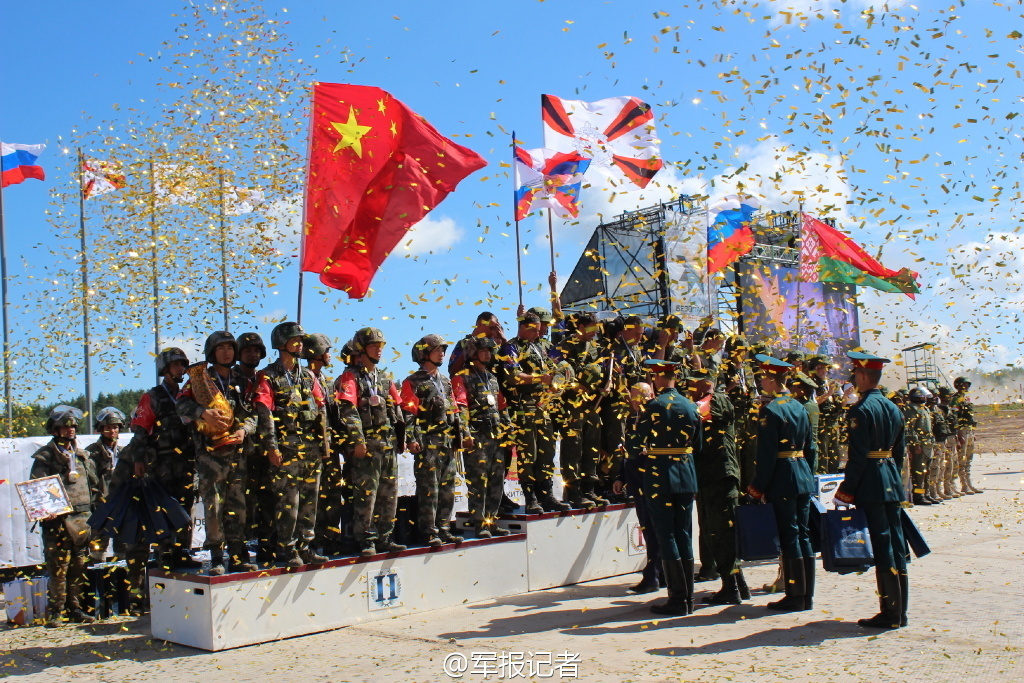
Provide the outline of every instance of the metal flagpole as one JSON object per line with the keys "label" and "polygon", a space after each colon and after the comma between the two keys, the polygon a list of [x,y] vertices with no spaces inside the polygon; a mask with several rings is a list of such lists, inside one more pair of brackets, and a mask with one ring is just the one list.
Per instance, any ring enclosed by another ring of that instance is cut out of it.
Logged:
{"label": "metal flagpole", "polygon": [[300,228],[299,265],[296,323],[301,324],[302,312],[304,275],[303,264],[306,236],[306,221],[311,155],[311,149],[313,133],[313,124],[314,104],[316,81],[312,85],[313,91],[310,95],[307,142],[307,157],[304,180],[302,216]]}
{"label": "metal flagpole", "polygon": [[229,331],[229,313],[228,296],[227,273],[227,233],[226,222],[224,173],[222,167],[219,171],[220,203],[219,209],[220,231],[221,278],[222,284],[223,312],[224,318],[224,331]]}
{"label": "metal flagpole", "polygon": [[8,438],[13,438],[13,409],[12,400],[8,314],[8,289],[6,243],[3,208],[3,191],[0,187],[0,296],[2,296],[3,351],[4,385],[7,425],[6,432]]}
{"label": "metal flagpole", "polygon": [[[800,272],[800,264],[798,258],[797,269],[797,300],[796,323],[796,350],[800,350],[801,334],[801,320],[802,288],[801,290],[802,278]],[[800,221],[801,231],[801,239],[802,237],[803,202],[802,198],[798,205],[798,217]]]}
{"label": "metal flagpole", "polygon": [[[521,308],[523,305],[523,284],[521,254],[521,242],[520,229],[518,215],[518,209],[515,199],[515,195],[518,188],[514,186],[513,191],[513,209],[515,221],[516,253],[517,279],[519,302]],[[513,160],[513,185],[517,176],[515,164],[515,130],[512,134]]]}
{"label": "metal flagpole", "polygon": [[85,215],[85,188],[84,169],[85,159],[81,148],[78,148],[78,155],[80,214],[80,249],[82,292],[83,334],[83,343],[85,378],[85,395],[86,413],[88,417],[85,428],[85,433],[92,434],[93,408],[91,382],[91,360],[88,293],[88,264]]}
{"label": "metal flagpole", "polygon": [[[553,243],[552,212],[552,208],[548,208],[548,229],[549,245],[551,268],[551,274],[554,275],[556,271],[555,264],[555,253]],[[552,281],[551,286],[551,303],[554,311],[554,304],[557,298],[557,290],[555,285]]]}
{"label": "metal flagpole", "polygon": [[158,268],[157,222],[156,217],[156,199],[154,163],[150,161],[151,192],[150,197],[150,221],[152,248],[152,276],[154,331],[154,354],[159,356],[160,350],[159,291]]}

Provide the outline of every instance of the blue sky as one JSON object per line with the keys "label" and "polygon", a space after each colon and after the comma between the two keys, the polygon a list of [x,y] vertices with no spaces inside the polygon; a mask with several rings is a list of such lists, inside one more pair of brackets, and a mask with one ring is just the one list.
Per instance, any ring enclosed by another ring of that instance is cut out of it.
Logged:
{"label": "blue sky", "polygon": [[[540,94],[588,100],[635,94],[654,106],[667,168],[645,192],[588,188],[578,225],[556,225],[557,271],[567,276],[597,220],[688,192],[727,195],[740,181],[770,209],[796,208],[802,191],[805,207],[837,216],[843,228],[890,267],[920,270],[925,290],[915,303],[903,296],[864,294],[864,341],[886,352],[938,338],[949,373],[987,363],[988,367],[1019,363],[1022,349],[1016,318],[1024,307],[1019,264],[1019,84],[1020,9],[982,0],[967,3],[782,0],[775,2],[576,2],[560,1],[343,3],[306,0],[298,4],[265,4],[297,47],[292,57],[314,67],[318,80],[376,85],[390,91],[445,134],[485,156],[491,164],[468,179],[428,217],[410,251],[401,248],[386,261],[367,300],[352,301],[307,279],[305,325],[341,342],[366,323],[383,327],[397,356],[390,366],[400,376],[410,369],[408,346],[425,332],[460,337],[481,308],[497,309],[511,328],[515,304],[515,252],[507,161],[511,130],[528,147],[541,147]],[[119,116],[114,107],[158,107],[162,94],[155,86],[166,63],[155,58],[182,20],[177,2],[42,2],[3,4],[7,26],[7,53],[20,56],[1,75],[6,104],[0,111],[0,135],[6,141],[50,145],[40,162],[49,169],[58,167],[59,137],[67,138],[74,127]],[[53,172],[46,182],[29,181],[4,192],[14,336],[27,339],[38,322],[18,306],[37,295],[26,278],[39,270],[54,232],[46,220],[50,188],[68,179]],[[544,223],[530,219],[523,223],[528,306],[544,302],[540,286],[549,268]],[[95,384],[101,391],[149,383],[148,334],[141,332],[128,371],[98,373]],[[294,315],[295,267],[256,303],[271,319]],[[25,357],[15,387],[28,398],[40,362]],[[207,330],[167,329],[167,338],[199,346]],[[233,332],[255,329],[269,336],[269,319],[233,322]],[[64,378],[68,392],[80,392],[79,377]]]}

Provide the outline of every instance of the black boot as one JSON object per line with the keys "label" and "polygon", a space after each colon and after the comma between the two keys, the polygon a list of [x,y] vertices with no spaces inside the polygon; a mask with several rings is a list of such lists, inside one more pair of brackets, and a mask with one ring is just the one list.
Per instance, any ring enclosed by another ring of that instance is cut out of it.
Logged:
{"label": "black boot", "polygon": [[664,569],[667,582],[668,596],[667,602],[650,606],[650,611],[655,614],[666,615],[687,615],[692,613],[692,602],[687,600],[687,596],[693,596],[688,592],[684,561],[680,559],[674,560],[663,560]]}
{"label": "black boot", "polygon": [[566,481],[564,487],[565,487],[564,500],[574,509],[582,509],[589,510],[595,508],[595,503],[588,498],[584,497],[581,488],[581,481],[570,482]]}
{"label": "black boot", "polygon": [[900,627],[903,604],[899,575],[895,573],[890,569],[876,569],[876,583],[879,594],[880,612],[873,617],[858,620],[858,626],[881,629],[895,629]]}
{"label": "black boot", "polygon": [[805,588],[804,597],[804,605],[805,609],[809,610],[813,608],[813,601],[815,586],[816,559],[812,556],[802,558],[804,569]]}
{"label": "black boot", "polygon": [[693,599],[695,583],[694,578],[694,567],[693,558],[682,559],[685,588],[685,593],[684,597],[687,610],[687,614],[693,614],[694,610],[694,603]]}
{"label": "black boot", "polygon": [[545,512],[560,512],[569,510],[570,506],[557,500],[552,493],[552,482],[548,480],[536,484],[535,492],[538,502],[542,507]]}
{"label": "black boot", "polygon": [[249,572],[254,572],[259,570],[258,566],[250,561],[248,549],[244,543],[232,543],[228,545],[228,573]]}
{"label": "black boot", "polygon": [[509,498],[506,494],[503,493],[501,501],[499,504],[499,511],[503,513],[513,513],[520,507],[517,503]]}
{"label": "black boot", "polygon": [[528,482],[521,482],[525,500],[525,514],[542,514],[544,510],[540,503],[539,503],[534,489],[534,485]]}
{"label": "black boot", "polygon": [[739,591],[736,574],[724,574],[721,578],[722,586],[719,591],[704,599],[703,603],[709,605],[720,605],[727,604],[738,605],[742,602]]}
{"label": "black boot", "polygon": [[766,608],[779,611],[802,611],[806,609],[804,598],[806,586],[804,572],[803,558],[789,559],[784,557],[782,561],[783,576],[785,583],[785,597],[777,601],[768,604]]}
{"label": "black boot", "polygon": [[169,565],[171,569],[194,569],[202,567],[202,563],[192,558],[184,547],[176,544],[170,551]]}
{"label": "black boot", "polygon": [[222,547],[218,546],[210,549],[211,555],[211,565],[209,571],[209,575],[214,576],[219,576],[225,574],[226,570],[224,555]]}
{"label": "black boot", "polygon": [[583,496],[594,503],[597,506],[604,506],[610,504],[610,501],[596,492],[596,481],[587,479],[589,480],[581,480],[581,491]]}
{"label": "black boot", "polygon": [[394,541],[390,533],[379,540],[376,544],[376,550],[379,552],[389,553],[400,552],[407,550],[407,546]]}
{"label": "black boot", "polygon": [[901,611],[900,626],[905,628],[908,624],[907,614],[909,602],[909,577],[905,568],[898,576],[901,593]]}
{"label": "black boot", "polygon": [[735,575],[738,590],[741,600],[751,600],[751,594],[741,567]]}

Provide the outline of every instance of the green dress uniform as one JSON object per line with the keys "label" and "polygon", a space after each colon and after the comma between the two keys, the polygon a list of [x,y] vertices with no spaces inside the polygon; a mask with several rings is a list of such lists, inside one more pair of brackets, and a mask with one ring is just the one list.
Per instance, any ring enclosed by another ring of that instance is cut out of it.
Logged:
{"label": "green dress uniform", "polygon": [[[901,476],[905,453],[905,427],[901,411],[876,388],[863,393],[859,401],[848,410],[849,452],[844,479],[837,491],[837,500],[854,504],[865,513],[874,555],[881,610],[875,618],[860,621],[860,625],[884,628],[896,628],[905,624],[908,592],[907,549],[903,534],[900,507],[906,498]],[[849,352],[855,363],[876,363],[880,366],[884,359],[857,352]]]}
{"label": "green dress uniform", "polygon": [[642,485],[650,516],[662,555],[667,580],[669,584],[669,603],[663,613],[687,614],[692,612],[693,579],[692,514],[694,497],[698,489],[694,458],[699,456],[703,443],[702,426],[694,403],[673,388],[665,388],[649,402],[637,425],[638,438],[646,450],[646,456],[642,461]]}

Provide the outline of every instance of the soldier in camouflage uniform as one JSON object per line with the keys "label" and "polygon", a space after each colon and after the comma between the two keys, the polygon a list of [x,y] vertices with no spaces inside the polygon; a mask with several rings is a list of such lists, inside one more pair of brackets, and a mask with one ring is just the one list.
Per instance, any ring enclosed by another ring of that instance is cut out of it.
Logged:
{"label": "soldier in camouflage uniform", "polygon": [[[257,432],[242,442],[242,451],[246,466],[246,504],[247,538],[255,538],[258,544],[256,558],[259,562],[270,563],[274,561],[276,544],[273,531],[276,501],[273,491],[271,468],[262,448]],[[247,331],[238,337],[238,362],[232,368],[232,383],[241,389],[243,402],[252,412],[256,411],[255,402],[257,387],[257,372],[259,364],[267,355],[266,347],[259,334]]]}
{"label": "soldier in camouflage uniform", "polygon": [[977,425],[973,405],[967,395],[971,382],[964,377],[959,377],[954,380],[954,388],[956,392],[950,400],[950,408],[953,426],[955,430],[957,451],[955,460],[956,466],[956,474],[959,478],[961,492],[968,495],[980,493],[984,491],[974,486],[971,479],[971,469],[973,464],[975,439],[974,430]]}
{"label": "soldier in camouflage uniform", "polygon": [[[177,399],[188,364],[188,357],[180,348],[170,347],[159,354],[156,359],[157,374],[162,378],[161,383],[143,394],[131,420],[132,440],[122,455],[133,466],[135,476],[149,475],[180,503],[185,511],[191,516],[195,500],[195,478],[196,474],[195,451],[188,429],[177,411]],[[203,565],[190,557],[192,529],[191,524],[179,532],[161,548],[162,565],[171,569],[197,569]],[[145,559],[149,554],[148,544],[128,547],[129,577],[133,590],[141,589]]]}
{"label": "soldier in camouflage uniform", "polygon": [[94,423],[94,428],[101,437],[85,448],[89,454],[99,481],[100,502],[106,501],[110,491],[110,486],[115,462],[118,458],[121,449],[117,442],[120,432],[126,425],[125,415],[115,407],[105,407],[97,413]]}
{"label": "soldier in camouflage uniform", "polygon": [[345,447],[354,535],[362,556],[370,556],[380,552],[399,552],[407,547],[392,540],[397,512],[398,450],[404,450],[405,425],[399,408],[400,400],[397,388],[388,373],[377,368],[386,342],[383,331],[368,326],[357,331],[350,343],[352,350],[351,361],[335,384],[335,394],[346,437]]}
{"label": "soldier in camouflage uniform", "polygon": [[830,358],[824,355],[814,355],[807,360],[807,368],[811,376],[817,383],[816,399],[820,413],[817,435],[819,459],[817,474],[828,474],[838,472],[842,458],[841,427],[843,420],[843,395],[842,388],[837,381],[828,375],[834,366]]}
{"label": "soldier in camouflage uniform", "polygon": [[456,456],[455,449],[460,446],[466,447],[471,443],[468,436],[463,440],[460,410],[453,395],[451,381],[439,369],[443,363],[447,345],[439,335],[427,335],[415,343],[412,349],[412,358],[421,368],[404,380],[401,392],[401,405],[406,414],[406,433],[409,451],[415,456],[415,471],[417,498],[417,528],[427,545],[438,546],[463,540],[451,533],[450,526],[455,494]]}
{"label": "soldier in camouflage uniform", "polygon": [[504,489],[504,476],[503,441],[507,438],[510,427],[497,379],[490,370],[493,353],[496,347],[494,340],[484,337],[467,342],[464,349],[468,366],[467,371],[452,378],[453,393],[462,408],[462,423],[467,427],[471,443],[464,452],[470,521],[475,526],[478,538],[489,538],[493,535],[508,535],[508,531],[495,525]]}
{"label": "soldier in camouflage uniform", "polygon": [[935,438],[936,444],[930,471],[932,490],[929,495],[936,503],[952,499],[951,492],[948,487],[948,472],[950,464],[950,453],[955,442],[951,439],[953,432],[949,422],[948,410],[946,402],[951,393],[948,387],[939,387],[929,403],[932,409],[933,434]]}
{"label": "soldier in camouflage uniform", "polygon": [[80,623],[92,623],[94,619],[83,611],[80,601],[81,594],[87,583],[85,568],[88,560],[90,532],[87,521],[93,508],[99,499],[99,480],[88,453],[76,446],[78,421],[84,416],[77,408],[61,405],[52,411],[46,423],[46,430],[53,435],[53,439],[34,454],[30,478],[35,479],[56,475],[60,478],[74,512],[43,520],[41,524],[48,577],[48,604],[46,627],[60,627],[65,606],[69,609],[69,620]]}
{"label": "soldier in camouflage uniform", "polygon": [[323,374],[323,369],[331,365],[331,344],[326,335],[315,333],[306,335],[303,341],[303,355],[325,399],[322,409],[324,414],[324,432],[322,438],[324,458],[317,508],[315,544],[323,549],[325,555],[341,554],[342,546],[341,520],[343,500],[341,424],[337,405],[332,388],[334,383],[332,379]]}
{"label": "soldier in camouflage uniform", "polygon": [[271,333],[271,346],[279,351],[278,359],[260,371],[256,398],[261,442],[274,474],[273,486],[277,504],[275,521],[276,559],[290,567],[326,562],[327,558],[316,553],[310,546],[315,534],[316,512],[323,454],[323,406],[325,398],[312,373],[301,367],[299,360],[302,356],[304,331],[297,322],[285,322],[276,326]]}
{"label": "soldier in camouflage uniform", "polygon": [[914,505],[932,505],[931,500],[926,497],[926,482],[934,445],[933,429],[930,410],[926,405],[929,394],[921,387],[915,387],[908,393],[908,405],[905,411],[906,446],[910,461],[912,493],[908,496]]}
{"label": "soldier in camouflage uniform", "polygon": [[[231,416],[213,407],[201,405],[196,399],[196,384],[206,379],[190,377],[178,398],[177,413],[193,425],[199,493],[204,505],[206,530],[205,547],[211,551],[210,575],[221,575],[226,572],[254,571],[259,567],[250,563],[246,542],[246,464],[242,444],[256,432],[257,420],[252,404],[245,402],[246,386],[236,382],[236,377],[231,371],[235,363],[238,346],[231,332],[219,331],[211,334],[206,340],[204,350],[207,367],[194,366],[193,372],[205,372],[231,409]],[[225,567],[224,547],[227,543],[228,561]],[[206,431],[200,431],[201,424]]]}
{"label": "soldier in camouflage uniform", "polygon": [[605,334],[611,359],[612,372],[605,371],[605,385],[608,389],[607,397],[602,400],[600,406],[602,460],[598,468],[598,477],[605,481],[612,479],[621,467],[620,463],[624,452],[625,427],[629,414],[629,388],[648,379],[645,367],[644,333],[643,320],[638,316],[629,316],[606,322]]}

